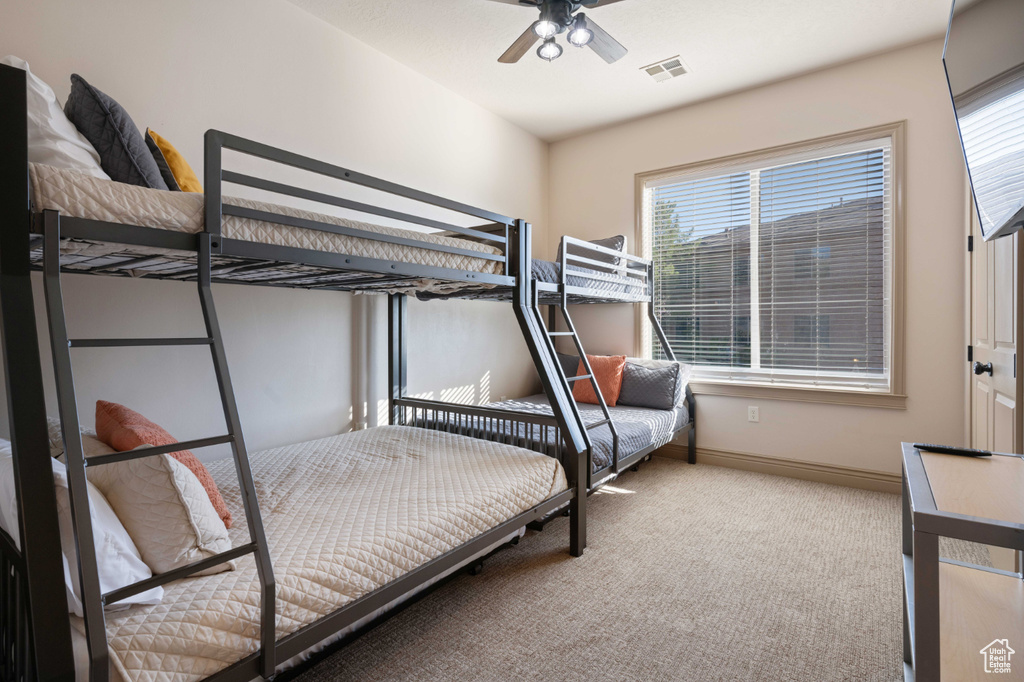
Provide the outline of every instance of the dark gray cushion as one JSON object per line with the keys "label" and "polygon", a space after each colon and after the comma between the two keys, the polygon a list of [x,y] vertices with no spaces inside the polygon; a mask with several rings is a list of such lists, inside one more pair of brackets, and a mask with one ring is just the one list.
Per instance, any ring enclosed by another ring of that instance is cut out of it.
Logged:
{"label": "dark gray cushion", "polygon": [[64,110],[69,119],[98,152],[103,170],[115,181],[157,189],[169,189],[140,132],[125,109],[109,96],[93,87],[77,74],[71,76],[72,88]]}
{"label": "dark gray cushion", "polygon": [[163,153],[150,134],[149,128],[147,130],[144,137],[147,146],[152,155],[169,190],[174,191],[181,191],[180,187],[169,166]]}
{"label": "dark gray cushion", "polygon": [[673,410],[680,401],[684,383],[679,365],[675,364],[657,368],[645,367],[641,365],[627,362],[624,367],[621,389],[617,404],[666,410]]}
{"label": "dark gray cushion", "polygon": [[[570,244],[568,250],[568,254],[578,256],[614,265],[620,265],[622,260],[621,258],[604,254],[597,253],[576,245]],[[597,240],[591,240],[590,243],[618,251],[623,251],[625,247],[625,243],[626,239],[624,235],[616,235],[611,237]],[[556,255],[556,261],[560,263],[562,254],[561,241]]]}
{"label": "dark gray cushion", "polygon": [[575,355],[563,354],[565,353],[557,353],[558,359],[566,376],[569,377],[576,376],[579,365],[579,357]]}

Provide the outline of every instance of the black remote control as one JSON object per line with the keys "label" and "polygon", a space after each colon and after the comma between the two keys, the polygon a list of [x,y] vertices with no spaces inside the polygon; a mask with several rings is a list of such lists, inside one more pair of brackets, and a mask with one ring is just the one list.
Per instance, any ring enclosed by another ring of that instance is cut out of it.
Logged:
{"label": "black remote control", "polygon": [[914,447],[922,451],[945,454],[973,457],[985,457],[992,456],[992,452],[985,450],[933,444],[915,443]]}

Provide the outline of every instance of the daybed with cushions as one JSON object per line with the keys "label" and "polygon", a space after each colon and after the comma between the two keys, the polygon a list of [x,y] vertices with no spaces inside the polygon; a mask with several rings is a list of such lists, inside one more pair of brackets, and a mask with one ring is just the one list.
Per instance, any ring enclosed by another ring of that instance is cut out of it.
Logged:
{"label": "daybed with cushions", "polygon": [[[660,447],[686,436],[687,461],[695,463],[695,399],[688,386],[689,367],[675,361],[623,358],[621,385],[614,392],[614,403],[608,406],[611,422],[607,424],[602,410],[595,400],[576,400],[576,406],[587,429],[590,490],[595,489],[615,479],[618,474],[635,466]],[[440,424],[461,433],[511,442],[525,442],[532,448],[556,452],[563,446],[554,427],[544,430],[536,423],[505,423],[486,414],[465,416],[421,407],[409,412],[407,423],[435,428]],[[547,394],[537,395],[491,403],[485,407],[512,413],[527,413],[553,421],[553,412]],[[573,376],[580,372],[577,356],[557,353],[565,376]],[[573,392],[586,399],[582,387]],[[605,386],[602,391],[608,399],[612,393]],[[592,356],[591,361],[594,365],[600,359]]]}

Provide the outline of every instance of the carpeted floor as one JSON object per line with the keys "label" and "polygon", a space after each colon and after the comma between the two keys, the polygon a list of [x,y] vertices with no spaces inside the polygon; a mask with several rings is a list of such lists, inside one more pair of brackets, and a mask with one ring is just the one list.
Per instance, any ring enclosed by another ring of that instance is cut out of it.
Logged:
{"label": "carpeted floor", "polygon": [[[554,521],[541,533],[529,532],[518,546],[490,558],[479,576],[461,575],[301,675],[301,682],[336,680],[537,680],[808,680],[901,680],[900,506],[898,496],[657,458],[589,500],[589,549],[577,560],[567,554],[568,528],[565,518]],[[986,561],[984,549],[958,547],[958,558]]]}

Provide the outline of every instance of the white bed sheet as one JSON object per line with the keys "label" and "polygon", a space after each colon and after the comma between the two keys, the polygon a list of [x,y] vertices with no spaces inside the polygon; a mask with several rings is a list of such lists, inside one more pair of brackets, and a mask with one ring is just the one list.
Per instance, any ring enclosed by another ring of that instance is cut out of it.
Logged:
{"label": "white bed sheet", "polygon": [[[512,446],[413,427],[386,426],[255,453],[251,462],[277,582],[277,635],[278,640],[567,488],[564,472],[557,460]],[[157,679],[168,682],[188,682],[208,676],[259,649],[259,586],[253,557],[238,559],[236,571],[169,583],[162,603],[106,614],[112,668],[124,682]],[[230,459],[208,464],[236,520],[230,532],[236,546],[248,540],[239,491]],[[73,626],[82,634],[82,621],[73,618]]]}

